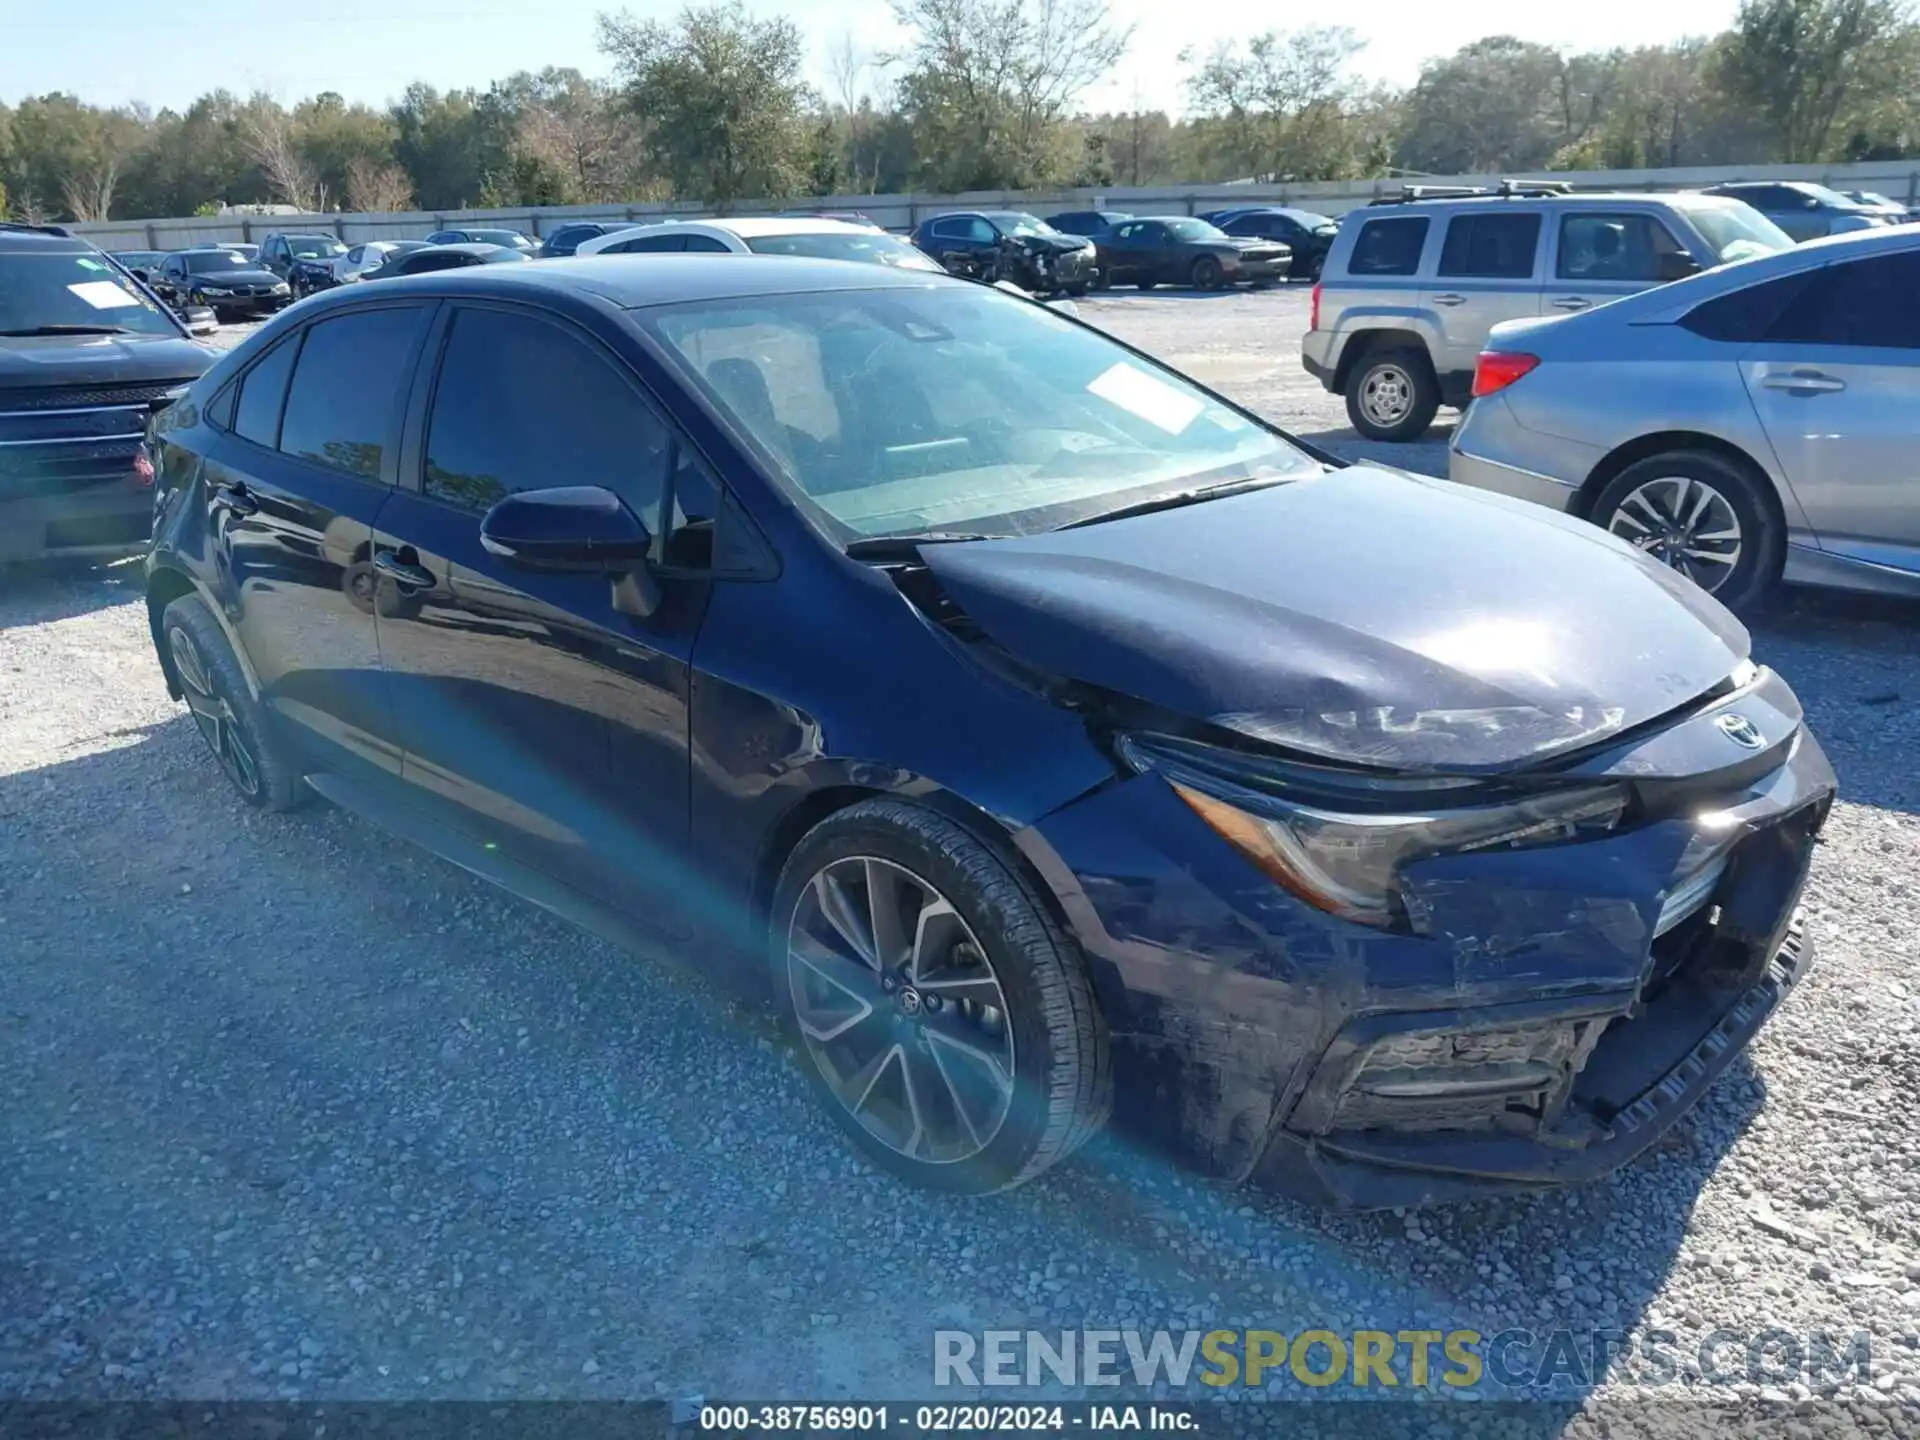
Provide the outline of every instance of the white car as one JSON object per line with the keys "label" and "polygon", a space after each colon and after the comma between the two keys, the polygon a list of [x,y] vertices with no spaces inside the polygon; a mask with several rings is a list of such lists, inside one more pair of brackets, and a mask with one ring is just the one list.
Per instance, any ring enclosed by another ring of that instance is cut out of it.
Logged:
{"label": "white car", "polygon": [[332,261],[331,268],[335,282],[343,284],[358,281],[368,272],[379,267],[396,254],[424,248],[425,241],[372,241],[355,245]]}
{"label": "white car", "polygon": [[575,253],[580,256],[622,253],[680,253],[689,252],[784,255],[847,260],[938,271],[940,264],[900,237],[846,222],[812,217],[746,217],[721,220],[667,221],[626,228],[582,243]]}
{"label": "white car", "polygon": [[[870,227],[819,217],[742,217],[722,220],[665,221],[619,230],[582,243],[574,253],[581,257],[612,254],[689,253],[784,255],[883,264],[944,274],[945,267],[907,240]],[[1079,311],[1070,300],[1050,301],[1051,308],[1077,315]],[[1027,292],[1005,281],[999,287],[1031,299]]]}

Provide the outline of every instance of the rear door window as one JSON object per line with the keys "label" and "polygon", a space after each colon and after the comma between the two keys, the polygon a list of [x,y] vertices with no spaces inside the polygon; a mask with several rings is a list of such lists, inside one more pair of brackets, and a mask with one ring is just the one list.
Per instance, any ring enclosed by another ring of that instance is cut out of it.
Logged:
{"label": "rear door window", "polygon": [[1349,274],[1376,276],[1411,276],[1417,274],[1430,223],[1426,216],[1375,219],[1363,223],[1347,266]]}
{"label": "rear door window", "polygon": [[1911,250],[1829,265],[1787,306],[1770,331],[1769,340],[1798,344],[1920,351],[1920,252]]}
{"label": "rear door window", "polygon": [[1661,257],[1668,254],[1686,254],[1686,249],[1657,217],[1642,212],[1594,213],[1565,214],[1560,221],[1555,273],[1561,280],[1658,283],[1662,278]]}
{"label": "rear door window", "polygon": [[281,413],[287,390],[287,383],[299,348],[300,336],[296,334],[280,342],[249,370],[242,380],[232,426],[233,432],[244,439],[270,449],[277,447]]}
{"label": "rear door window", "polygon": [[1509,279],[1529,279],[1534,275],[1541,228],[1539,213],[1505,212],[1494,214],[1459,215],[1450,220],[1437,272],[1442,277]]}
{"label": "rear door window", "polygon": [[309,326],[288,391],[279,439],[281,453],[370,480],[382,480],[385,463],[395,445],[401,410],[428,312],[427,307],[414,305],[367,310],[323,320]]}

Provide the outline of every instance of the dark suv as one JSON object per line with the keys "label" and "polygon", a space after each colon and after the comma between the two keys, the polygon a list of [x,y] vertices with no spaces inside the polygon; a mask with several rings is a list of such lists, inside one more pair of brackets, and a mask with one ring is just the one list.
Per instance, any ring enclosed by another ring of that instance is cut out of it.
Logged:
{"label": "dark suv", "polygon": [[0,563],[58,555],[104,554],[138,549],[150,533],[151,473],[138,452],[147,421],[173,390],[199,376],[213,360],[213,353],[191,340],[179,322],[94,246],[59,229],[0,224]]}
{"label": "dark suv", "polygon": [[266,237],[260,246],[259,264],[284,280],[290,280],[292,272],[301,262],[316,261],[327,263],[345,253],[346,245],[335,236],[323,234],[291,234],[275,233]]}

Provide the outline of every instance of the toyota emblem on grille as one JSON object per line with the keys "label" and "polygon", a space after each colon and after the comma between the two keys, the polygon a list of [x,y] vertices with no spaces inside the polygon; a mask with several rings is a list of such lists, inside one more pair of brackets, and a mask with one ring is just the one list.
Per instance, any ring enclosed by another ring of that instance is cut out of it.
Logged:
{"label": "toyota emblem on grille", "polygon": [[1742,748],[1753,750],[1761,749],[1765,742],[1760,730],[1752,721],[1740,714],[1728,714],[1718,717],[1715,723],[1724,734]]}

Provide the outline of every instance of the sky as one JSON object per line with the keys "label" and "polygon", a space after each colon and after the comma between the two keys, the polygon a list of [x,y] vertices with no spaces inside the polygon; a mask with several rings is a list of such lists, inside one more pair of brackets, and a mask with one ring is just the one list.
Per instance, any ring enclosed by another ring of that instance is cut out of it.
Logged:
{"label": "sky", "polygon": [[[396,97],[415,79],[442,88],[481,87],[516,70],[558,65],[603,75],[607,66],[595,47],[595,13],[619,7],[618,0],[296,0],[278,6],[247,0],[87,0],[77,11],[51,0],[0,0],[0,102],[61,89],[95,103],[181,108],[208,90],[266,91],[287,102],[327,89],[376,106]],[[1187,45],[1203,51],[1254,29],[1289,29],[1318,22],[1350,24],[1367,44],[1354,66],[1362,77],[1408,85],[1423,61],[1483,35],[1506,34],[1576,50],[1649,44],[1716,32],[1731,22],[1736,0],[1608,0],[1605,4],[1564,6],[1533,0],[1473,0],[1445,5],[1428,0],[1384,0],[1351,14],[1338,5],[1300,9],[1176,3],[1172,0],[1110,0],[1114,15],[1136,27],[1130,56],[1086,102],[1093,109],[1181,108],[1183,97],[1178,53]],[[811,42],[814,82],[825,87],[827,50],[845,33],[867,54],[880,55],[899,38],[885,0],[748,0],[755,12],[793,17]],[[682,0],[629,0],[628,8],[642,17],[669,18]]]}

